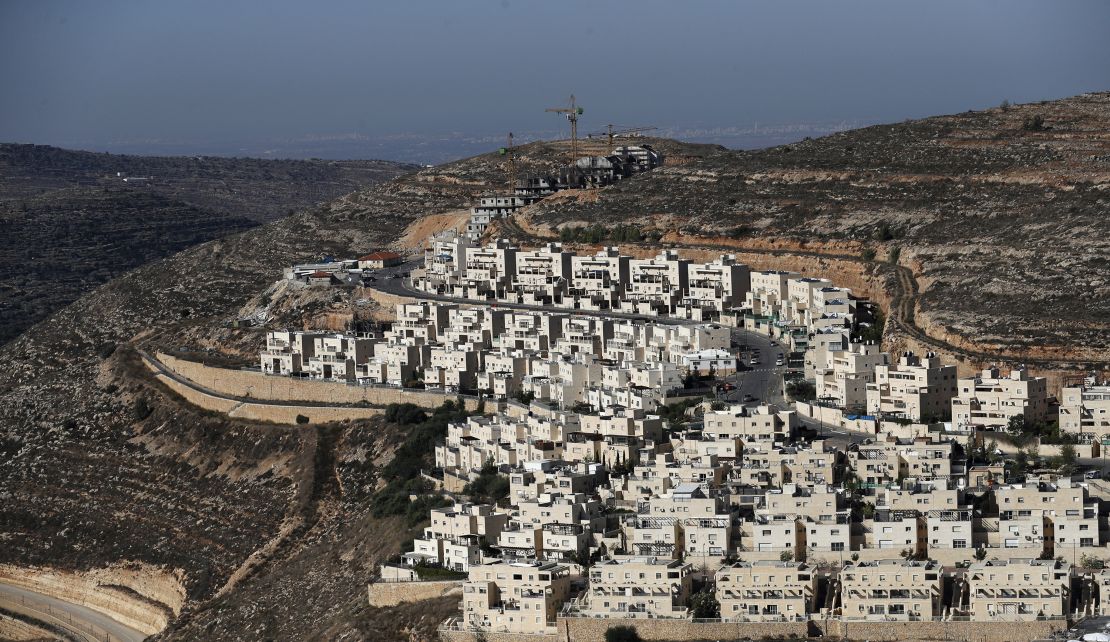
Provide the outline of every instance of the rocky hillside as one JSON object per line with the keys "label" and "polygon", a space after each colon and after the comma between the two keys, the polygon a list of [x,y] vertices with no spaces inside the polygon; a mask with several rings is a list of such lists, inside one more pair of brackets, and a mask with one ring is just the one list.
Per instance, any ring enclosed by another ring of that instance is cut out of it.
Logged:
{"label": "rocky hillside", "polygon": [[0,345],[91,289],[133,268],[209,240],[236,233],[310,205],[328,201],[411,170],[416,166],[379,161],[285,161],[196,157],[183,158],[126,156],[64,150],[47,146],[0,144],[0,225],[5,231],[0,240]]}
{"label": "rocky hillside", "polygon": [[[206,350],[247,356],[260,345],[260,330],[227,328],[243,307],[272,305],[260,297],[288,263],[323,253],[350,254],[393,244],[417,220],[449,220],[488,185],[504,182],[503,160],[492,154],[411,174],[264,226],[201,244],[115,278],[0,348],[0,563],[84,569],[125,562],[144,562],[180,580],[187,603],[166,638],[342,637],[348,639],[426,638],[447,602],[416,611],[375,612],[363,607],[361,586],[375,560],[398,549],[397,524],[373,519],[366,507],[404,427],[365,422],[292,428],[239,421],[193,409],[152,380],[139,361],[135,348]],[[987,348],[1033,353],[1072,371],[1107,361],[1108,227],[1107,215],[1109,96],[1099,95],[879,127],[750,154],[658,140],[671,162],[663,169],[604,190],[560,195],[501,231],[529,239],[559,237],[567,227],[595,226],[584,247],[618,226],[633,226],[650,241],[631,248],[645,254],[662,245],[687,245],[709,255],[729,247],[753,264],[824,272],[883,301],[893,321],[889,341],[935,341],[972,357]],[[520,149],[521,174],[552,168],[565,153],[565,145],[535,144]],[[1035,113],[1044,115],[1041,126],[1022,126]]]}
{"label": "rocky hillside", "polygon": [[520,223],[519,237],[575,237],[562,228],[635,226],[647,237],[660,237],[671,244],[860,259],[860,272],[906,267],[920,292],[904,319],[931,337],[975,353],[1002,354],[1016,361],[1104,364],[1110,357],[1110,96],[1104,92],[1055,101],[871,127],[766,150],[745,153],[717,150],[682,166],[670,166],[585,197],[568,196],[539,203]]}

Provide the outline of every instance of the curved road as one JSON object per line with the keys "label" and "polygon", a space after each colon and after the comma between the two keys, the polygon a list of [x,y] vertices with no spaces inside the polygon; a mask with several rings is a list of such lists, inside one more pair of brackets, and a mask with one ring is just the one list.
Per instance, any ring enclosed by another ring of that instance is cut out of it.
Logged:
{"label": "curved road", "polygon": [[114,642],[140,642],[148,636],[142,632],[131,628],[96,610],[24,588],[0,583],[0,606],[25,614],[35,619],[69,631],[75,639],[96,640]]}

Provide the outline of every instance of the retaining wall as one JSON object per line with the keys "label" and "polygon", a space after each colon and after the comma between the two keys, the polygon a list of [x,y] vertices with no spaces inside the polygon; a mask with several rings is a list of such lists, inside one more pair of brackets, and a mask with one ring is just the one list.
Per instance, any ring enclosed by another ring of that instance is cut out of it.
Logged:
{"label": "retaining wall", "polygon": [[873,622],[829,620],[827,635],[850,640],[867,640],[873,642],[903,642],[953,640],[963,640],[969,642],[1025,642],[1050,636],[1052,632],[1066,628],[1063,620],[1016,622],[982,621],[962,621],[942,622],[932,621],[910,622],[897,622],[879,621]]}
{"label": "retaining wall", "polygon": [[[335,382],[317,381],[290,377],[266,375],[256,371],[213,367],[160,353],[156,358],[170,370],[206,388],[227,396],[279,401],[301,401],[334,404],[354,404],[362,402],[382,406],[394,403],[411,403],[427,407],[437,407],[447,400],[455,400],[457,395],[439,392],[385,387],[353,386]],[[469,410],[477,409],[478,400],[467,397],[463,400]]]}
{"label": "retaining wall", "polygon": [[722,640],[761,639],[789,637],[805,638],[809,632],[808,621],[796,622],[695,622],[690,620],[666,619],[561,618],[557,622],[558,639],[563,641],[582,642],[604,642],[606,630],[613,626],[627,625],[633,626],[643,640]]}
{"label": "retaining wall", "polygon": [[410,602],[436,598],[454,593],[461,593],[463,581],[459,580],[445,581],[384,582],[376,582],[368,585],[368,597],[370,605],[376,607],[385,607],[394,606],[403,602]]}
{"label": "retaining wall", "polygon": [[1047,637],[1065,627],[1065,621],[997,622],[954,621],[950,622],[928,621],[919,622],[814,620],[798,622],[696,622],[688,620],[646,619],[560,618],[557,622],[556,634],[522,634],[486,632],[479,639],[474,632],[441,630],[440,637],[447,642],[478,642],[482,639],[492,642],[603,642],[606,629],[616,626],[633,626],[643,640],[731,640],[804,639],[822,636],[833,639],[878,642],[926,642],[960,640],[971,642],[1026,642]]}
{"label": "retaining wall", "polygon": [[875,434],[877,427],[877,422],[872,419],[855,419],[849,420],[841,409],[820,406],[803,402],[796,402],[796,409],[799,415],[810,418],[827,425],[837,426],[849,430],[865,432]]}
{"label": "retaining wall", "polygon": [[298,416],[308,417],[308,423],[319,423],[367,418],[384,413],[382,408],[329,406],[291,406],[267,404],[245,403],[214,396],[194,389],[162,374],[158,374],[157,378],[168,387],[180,395],[193,405],[225,414],[232,417],[250,420],[292,425],[296,424]]}

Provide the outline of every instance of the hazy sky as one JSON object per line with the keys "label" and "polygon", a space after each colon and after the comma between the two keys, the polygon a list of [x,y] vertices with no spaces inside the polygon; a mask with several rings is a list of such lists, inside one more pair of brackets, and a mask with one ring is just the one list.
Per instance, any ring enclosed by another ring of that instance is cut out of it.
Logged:
{"label": "hazy sky", "polygon": [[563,123],[542,109],[563,103],[573,91],[586,111],[581,125],[589,131],[607,123],[697,127],[846,120],[891,121],[933,114],[1110,89],[1110,3],[1059,1],[783,2],[448,1],[346,2],[268,0],[163,2],[0,0],[0,140],[59,144],[79,142],[260,140],[357,133],[373,137],[405,132],[488,133],[562,128]]}

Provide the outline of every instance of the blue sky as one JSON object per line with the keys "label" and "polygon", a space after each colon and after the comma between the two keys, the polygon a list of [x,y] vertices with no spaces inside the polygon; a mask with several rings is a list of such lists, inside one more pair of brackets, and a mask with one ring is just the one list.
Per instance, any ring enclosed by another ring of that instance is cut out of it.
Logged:
{"label": "blue sky", "polygon": [[543,111],[575,93],[586,110],[582,127],[648,123],[669,127],[715,127],[840,120],[889,121],[996,105],[1005,98],[1020,103],[1110,88],[1110,3],[1057,1],[797,2],[521,2],[517,1],[295,2],[286,1],[90,2],[3,0],[0,11],[0,140],[60,144],[76,142],[265,140],[357,133],[374,138],[400,133],[482,133],[560,128],[558,117]]}

